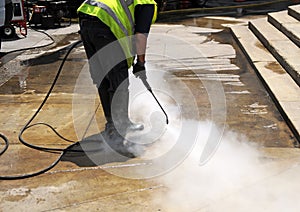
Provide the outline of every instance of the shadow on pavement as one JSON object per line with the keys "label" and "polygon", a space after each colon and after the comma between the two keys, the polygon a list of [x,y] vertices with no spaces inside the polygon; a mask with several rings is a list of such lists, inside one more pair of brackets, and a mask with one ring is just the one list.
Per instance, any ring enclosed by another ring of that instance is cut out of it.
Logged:
{"label": "shadow on pavement", "polygon": [[[68,161],[73,163],[81,167],[90,167],[97,166],[109,163],[118,162],[124,162],[130,159],[135,157],[134,154],[129,151],[129,148],[124,145],[120,144],[120,141],[115,142],[113,141],[106,141],[101,134],[95,134],[83,139],[83,140],[71,146],[66,149],[65,153],[61,159],[61,161]],[[110,142],[110,145],[107,143]]]}

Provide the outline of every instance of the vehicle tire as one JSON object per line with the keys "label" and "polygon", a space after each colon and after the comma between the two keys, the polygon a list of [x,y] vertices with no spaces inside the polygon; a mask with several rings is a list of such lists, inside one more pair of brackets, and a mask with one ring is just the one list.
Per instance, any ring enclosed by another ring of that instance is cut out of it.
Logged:
{"label": "vehicle tire", "polygon": [[14,37],[16,32],[15,33],[15,29],[14,26],[10,25],[6,25],[2,27],[1,28],[1,37],[4,38],[12,38]]}

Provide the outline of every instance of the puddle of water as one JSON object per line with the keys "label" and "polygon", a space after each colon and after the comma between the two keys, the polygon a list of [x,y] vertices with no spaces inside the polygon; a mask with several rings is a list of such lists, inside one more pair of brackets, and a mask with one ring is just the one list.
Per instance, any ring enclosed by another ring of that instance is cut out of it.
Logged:
{"label": "puddle of water", "polygon": [[20,89],[25,91],[27,87],[27,79],[29,72],[29,70],[27,69],[22,69],[16,76],[18,77],[19,85]]}
{"label": "puddle of water", "polygon": [[185,25],[201,27],[215,29],[225,29],[224,25],[233,24],[241,23],[240,21],[236,20],[237,21],[231,20],[218,19],[210,18],[192,18],[194,19],[185,20],[181,22],[181,23]]}
{"label": "puddle of water", "polygon": [[264,46],[261,42],[257,41],[255,44],[255,46],[262,50],[266,51],[264,52],[269,52]]}

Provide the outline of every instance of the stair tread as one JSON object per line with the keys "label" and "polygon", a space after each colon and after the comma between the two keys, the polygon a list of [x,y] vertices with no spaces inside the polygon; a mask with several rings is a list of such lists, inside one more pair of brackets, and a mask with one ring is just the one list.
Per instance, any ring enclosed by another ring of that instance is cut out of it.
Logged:
{"label": "stair tread", "polygon": [[278,30],[271,24],[267,20],[267,18],[260,18],[262,19],[257,19],[249,22],[249,26],[256,35],[281,64],[284,63],[286,69],[288,69],[299,85],[300,82],[300,61],[299,59],[300,51],[299,47],[281,32]]}
{"label": "stair tread", "polygon": [[289,6],[289,9],[291,9],[298,12],[300,15],[300,4],[297,5]]}
{"label": "stair tread", "polygon": [[284,11],[276,12],[268,13],[268,16],[272,16],[273,17],[279,22],[282,24],[293,23],[299,23],[299,21],[293,17],[289,15],[287,11],[286,10]]}
{"label": "stair tread", "polygon": [[288,36],[296,45],[300,46],[300,24],[299,20],[296,19],[291,16],[286,12],[288,11],[280,11],[282,12],[269,13],[268,16],[268,21],[272,24],[282,32]]}
{"label": "stair tread", "polygon": [[299,5],[289,6],[288,9],[288,14],[294,17],[294,18],[299,20],[300,22],[300,3]]}

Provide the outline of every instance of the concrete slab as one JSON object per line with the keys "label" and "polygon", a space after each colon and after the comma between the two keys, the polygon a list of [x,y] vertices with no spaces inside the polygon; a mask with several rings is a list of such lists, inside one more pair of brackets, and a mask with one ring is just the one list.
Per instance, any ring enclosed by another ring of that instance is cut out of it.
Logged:
{"label": "concrete slab", "polygon": [[[121,211],[133,211],[141,209],[157,210],[157,208],[149,203],[153,194],[161,189],[157,183],[150,180],[148,182],[139,180],[130,180],[108,175],[103,169],[95,169],[83,168],[74,172],[66,172],[62,167],[58,167],[48,176],[41,177],[39,181],[15,182],[13,188],[9,183],[1,186],[1,205],[0,207],[2,211],[14,211],[21,207],[23,211],[40,211],[45,210],[62,211],[73,211],[76,209],[81,211],[86,209],[94,211],[98,210],[115,211],[112,209],[117,209]],[[76,167],[69,163],[70,170]],[[92,175],[86,174],[91,171],[95,174]]]}
{"label": "concrete slab", "polygon": [[[230,45],[224,44],[220,44],[223,48],[213,48],[215,44],[214,42],[205,42],[199,34],[201,32],[204,34],[211,33],[215,33],[221,31],[214,29],[210,31],[206,29],[200,27],[196,32],[194,27],[187,26],[183,26],[177,27],[176,25],[172,26],[157,25],[152,28],[149,37],[149,42],[161,45],[155,45],[149,46],[148,55],[150,60],[159,60],[167,55],[170,60],[176,60],[190,58],[213,58],[220,55],[224,55],[224,58],[234,58],[234,49]],[[208,48],[211,51],[207,51]],[[151,53],[155,51],[155,54]],[[187,37],[189,39],[184,39]]]}

